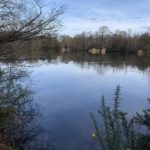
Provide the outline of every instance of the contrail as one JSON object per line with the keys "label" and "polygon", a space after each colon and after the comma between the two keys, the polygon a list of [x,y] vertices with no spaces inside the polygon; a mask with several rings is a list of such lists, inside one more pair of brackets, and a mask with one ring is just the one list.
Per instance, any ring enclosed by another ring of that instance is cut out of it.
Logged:
{"label": "contrail", "polygon": [[89,8],[89,12],[88,10],[86,15],[87,17],[88,18],[93,21],[96,20],[95,16],[93,16],[96,8],[99,6],[100,6],[100,5],[103,0],[98,0],[96,4],[90,9]]}

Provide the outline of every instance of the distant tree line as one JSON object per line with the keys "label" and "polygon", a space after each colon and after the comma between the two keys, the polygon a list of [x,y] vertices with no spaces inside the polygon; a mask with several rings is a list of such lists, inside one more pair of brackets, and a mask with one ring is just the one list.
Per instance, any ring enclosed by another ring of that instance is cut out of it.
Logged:
{"label": "distant tree line", "polygon": [[129,52],[133,53],[139,51],[137,50],[142,50],[148,52],[150,51],[150,33],[148,32],[143,33],[139,34],[134,33],[134,35],[131,30],[126,31],[116,30],[115,32],[111,32],[108,27],[104,26],[101,26],[95,33],[87,32],[83,32],[72,37],[65,35],[61,37],[61,46],[70,50],[76,51],[79,50],[87,51],[88,49],[93,48],[101,49],[104,48],[111,52],[118,52],[125,53]]}

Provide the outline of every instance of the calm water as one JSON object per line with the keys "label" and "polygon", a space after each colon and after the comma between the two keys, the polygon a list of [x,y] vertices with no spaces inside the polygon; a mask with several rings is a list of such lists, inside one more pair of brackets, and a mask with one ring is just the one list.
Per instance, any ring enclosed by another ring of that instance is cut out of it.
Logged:
{"label": "calm water", "polygon": [[41,114],[39,119],[45,132],[39,137],[48,142],[53,144],[56,149],[61,150],[83,150],[89,149],[94,146],[91,136],[93,129],[92,122],[88,112],[96,113],[97,109],[99,105],[101,96],[105,95],[107,101],[111,106],[114,90],[118,84],[121,86],[121,96],[122,94],[121,108],[129,113],[129,117],[140,111],[148,106],[147,98],[150,98],[150,57],[140,57],[132,55],[127,57],[114,54],[115,55],[95,56],[77,53],[79,54],[66,54],[55,56],[50,59],[31,61],[24,61],[23,64],[32,66],[27,69],[31,72],[30,79],[32,83],[30,87],[35,93],[34,96],[34,101],[38,106],[39,111]]}

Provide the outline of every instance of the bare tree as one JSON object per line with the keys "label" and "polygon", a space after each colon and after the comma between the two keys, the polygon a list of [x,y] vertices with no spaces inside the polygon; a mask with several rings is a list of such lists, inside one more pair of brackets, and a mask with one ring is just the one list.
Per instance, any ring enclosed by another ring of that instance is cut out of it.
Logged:
{"label": "bare tree", "polygon": [[100,46],[98,47],[103,48],[105,47],[106,36],[109,34],[110,34],[109,28],[106,26],[101,26],[98,31],[97,33],[99,38],[99,44]]}
{"label": "bare tree", "polygon": [[20,40],[28,40],[40,35],[50,34],[58,30],[58,29],[61,25],[61,19],[60,17],[63,13],[63,7],[61,6],[58,8],[51,8],[50,12],[45,12],[45,10],[40,1],[41,0],[0,0],[0,44],[2,44],[8,42],[12,42]]}
{"label": "bare tree", "polygon": [[35,38],[35,37],[48,35],[49,36],[55,33],[61,26],[61,17],[63,13],[64,7],[65,6],[56,7],[52,7],[48,6],[48,10],[47,12],[45,8],[43,3],[42,5],[42,1],[38,0],[0,0],[0,53],[1,59],[4,58],[11,58],[14,52],[12,43],[16,43],[20,48],[20,43],[17,41],[25,41],[30,40]]}

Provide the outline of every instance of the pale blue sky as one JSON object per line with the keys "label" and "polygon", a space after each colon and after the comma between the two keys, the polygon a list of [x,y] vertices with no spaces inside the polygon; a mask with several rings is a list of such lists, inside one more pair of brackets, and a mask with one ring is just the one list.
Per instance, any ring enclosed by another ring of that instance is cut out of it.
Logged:
{"label": "pale blue sky", "polygon": [[[114,31],[115,29],[126,30],[131,29],[135,32],[140,32],[146,30],[145,27],[150,26],[150,0],[56,0],[55,3],[56,5],[65,4],[67,5],[67,8],[64,14],[63,24],[64,26],[62,32],[61,30],[61,34],[66,34],[73,35],[79,33],[83,31],[95,31],[101,26],[105,25],[109,27],[110,29]],[[54,0],[46,0],[47,4],[50,4]]]}

